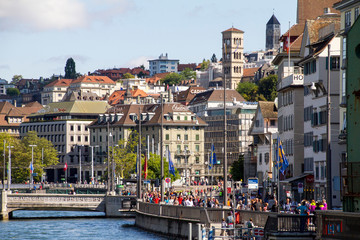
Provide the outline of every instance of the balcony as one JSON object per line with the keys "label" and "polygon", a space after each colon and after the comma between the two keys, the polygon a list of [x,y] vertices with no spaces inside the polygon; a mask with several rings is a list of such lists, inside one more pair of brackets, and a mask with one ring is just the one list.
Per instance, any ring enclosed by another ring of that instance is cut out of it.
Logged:
{"label": "balcony", "polygon": [[304,84],[304,75],[302,74],[293,74],[284,78],[278,83],[278,87],[277,90],[283,89],[283,88],[291,86],[300,86]]}

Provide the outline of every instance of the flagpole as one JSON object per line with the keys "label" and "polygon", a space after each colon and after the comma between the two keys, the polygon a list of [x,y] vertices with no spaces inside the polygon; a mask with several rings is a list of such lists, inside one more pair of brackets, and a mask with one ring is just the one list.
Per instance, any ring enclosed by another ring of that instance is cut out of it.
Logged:
{"label": "flagpole", "polygon": [[288,52],[288,76],[290,76],[290,48],[291,44],[290,35],[290,22],[289,20],[289,24],[288,39],[288,44],[287,48]]}
{"label": "flagpole", "polygon": [[160,191],[161,193],[161,202],[164,202],[164,185],[163,181],[164,177],[164,167],[163,150],[163,117],[164,119],[163,112],[163,96],[161,93],[160,97],[161,103],[161,116],[160,114],[161,120],[160,138],[160,147],[161,165],[161,177],[160,181],[161,187]]}
{"label": "flagpole", "polygon": [[279,177],[280,173],[279,164],[279,143],[280,139],[278,135],[277,146],[277,151],[276,149],[277,155],[277,172],[276,170],[277,176],[277,187],[278,185],[277,194],[278,210],[279,213],[280,211],[280,206],[279,208],[280,200],[280,182]]}

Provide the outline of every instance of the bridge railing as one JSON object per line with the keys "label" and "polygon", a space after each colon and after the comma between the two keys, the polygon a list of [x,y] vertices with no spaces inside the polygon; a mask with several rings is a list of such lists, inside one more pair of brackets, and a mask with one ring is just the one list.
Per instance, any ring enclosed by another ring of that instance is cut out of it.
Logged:
{"label": "bridge railing", "polygon": [[229,209],[213,208],[190,207],[184,206],[179,206],[160,204],[149,203],[138,201],[138,211],[142,213],[174,218],[188,219],[191,220],[198,221],[202,223],[216,222],[220,222],[226,215],[230,211]]}

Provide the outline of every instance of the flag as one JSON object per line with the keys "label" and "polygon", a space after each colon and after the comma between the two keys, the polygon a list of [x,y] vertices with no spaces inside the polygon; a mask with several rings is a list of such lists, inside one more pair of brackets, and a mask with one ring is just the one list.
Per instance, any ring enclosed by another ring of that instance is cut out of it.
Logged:
{"label": "flag", "polygon": [[279,137],[278,138],[278,164],[277,166],[279,170],[283,175],[285,171],[289,164],[284,152],[282,145],[282,144]]}
{"label": "flag", "polygon": [[168,91],[169,89],[169,85],[167,84],[166,90]]}
{"label": "flag", "polygon": [[214,145],[212,142],[210,157],[209,162],[209,169],[211,169],[213,165],[215,165],[217,162],[215,150]]}
{"label": "flag", "polygon": [[34,167],[33,169],[33,164],[31,162],[29,166],[30,172],[31,173],[33,173]]}
{"label": "flag", "polygon": [[144,179],[147,179],[148,173],[148,162],[147,155],[145,155],[144,170]]}
{"label": "flag", "polygon": [[290,43],[291,45],[290,36],[290,29],[289,29],[287,38],[286,39],[284,46],[284,51],[285,49],[288,54],[290,50]]}
{"label": "flag", "polygon": [[173,175],[175,178],[175,170],[174,165],[171,159],[171,155],[170,151],[168,151],[168,155],[169,167],[169,173]]}
{"label": "flag", "polygon": [[67,163],[65,163],[64,167],[64,171],[66,171],[68,167]]}

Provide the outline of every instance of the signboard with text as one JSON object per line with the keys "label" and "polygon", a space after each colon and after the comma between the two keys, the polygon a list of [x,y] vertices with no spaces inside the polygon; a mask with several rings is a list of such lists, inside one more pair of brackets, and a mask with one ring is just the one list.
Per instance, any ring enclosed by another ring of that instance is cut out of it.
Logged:
{"label": "signboard with text", "polygon": [[248,189],[251,190],[257,190],[258,188],[258,178],[249,178],[248,181]]}

